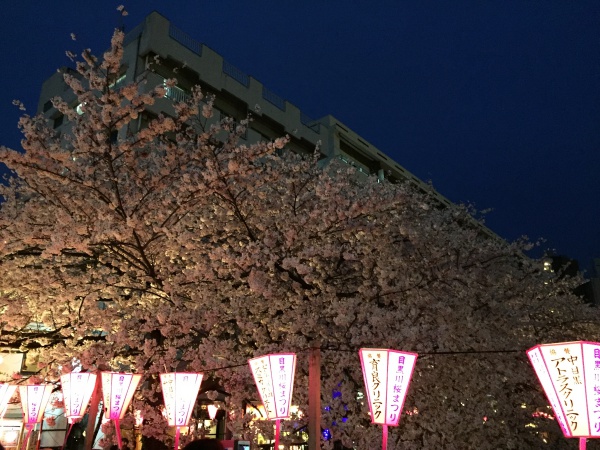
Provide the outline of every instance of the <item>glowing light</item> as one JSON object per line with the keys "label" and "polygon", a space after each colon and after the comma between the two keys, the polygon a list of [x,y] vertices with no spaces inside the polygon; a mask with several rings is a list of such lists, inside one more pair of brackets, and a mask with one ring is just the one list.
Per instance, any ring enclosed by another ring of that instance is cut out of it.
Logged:
{"label": "glowing light", "polygon": [[160,375],[165,406],[166,417],[169,425],[178,427],[187,426],[191,414],[193,409],[203,376],[201,373],[168,373]]}
{"label": "glowing light", "polygon": [[249,360],[249,364],[266,413],[267,418],[272,420],[281,419],[286,419],[290,417],[290,408],[292,395],[296,361],[296,354],[272,354],[256,358]]}
{"label": "glowing light", "polygon": [[[122,440],[119,421],[124,417],[137,387],[141,379],[142,375],[138,374],[111,372],[101,372],[101,378],[103,398],[104,418],[115,421],[115,427],[119,448],[122,448]],[[139,417],[142,421],[140,412],[136,411],[138,414],[134,418],[137,427]]]}
{"label": "glowing light", "polygon": [[211,404],[207,405],[207,407],[208,413],[211,420],[214,420],[216,416],[218,409],[220,409],[216,406],[218,405]]}
{"label": "glowing light", "polygon": [[138,374],[111,372],[101,372],[101,376],[104,408],[106,417],[112,420],[121,420],[125,415],[130,402],[139,383],[142,375]]}
{"label": "glowing light", "polygon": [[359,352],[372,423],[394,426],[398,425],[411,377],[418,354],[385,349],[374,349],[362,348]]}
{"label": "glowing light", "polygon": [[600,401],[600,343],[579,341],[573,342],[538,345],[528,350],[527,353],[554,412],[556,418],[563,432],[565,437],[592,438],[600,438],[600,408],[596,408]]}
{"label": "glowing light", "polygon": [[22,410],[24,415],[23,420],[25,424],[34,424],[42,421],[46,407],[52,393],[53,386],[49,384],[44,384],[40,385],[25,385],[19,386],[19,390]]}
{"label": "glowing light", "polygon": [[96,384],[96,374],[90,373],[72,372],[61,376],[61,386],[63,394],[65,413],[69,423],[79,420],[84,416],[88,405]]}

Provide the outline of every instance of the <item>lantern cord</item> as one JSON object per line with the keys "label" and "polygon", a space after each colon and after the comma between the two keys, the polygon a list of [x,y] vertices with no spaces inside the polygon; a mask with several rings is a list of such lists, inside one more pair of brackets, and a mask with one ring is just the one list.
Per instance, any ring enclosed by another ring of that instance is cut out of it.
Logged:
{"label": "lantern cord", "polygon": [[61,450],[64,450],[70,433],[72,428],[74,424],[72,421],[69,425],[69,427],[65,435],[65,436]]}
{"label": "lantern cord", "polygon": [[[419,357],[426,356],[447,355],[445,356],[459,355],[482,354],[496,354],[517,353],[521,353],[525,354],[526,350],[466,350],[462,351],[445,351],[423,352],[414,352],[418,353]],[[354,349],[342,349],[338,347],[330,346],[326,347],[322,347],[321,350],[326,351],[346,352],[353,353],[359,351]],[[302,352],[308,351],[310,349],[303,349]]]}
{"label": "lantern cord", "polygon": [[[521,353],[525,354],[526,350],[467,350],[463,351],[448,351],[426,352],[414,352],[418,353],[419,357],[431,356],[435,356],[439,355],[444,356],[470,355],[485,354],[498,354]],[[203,370],[205,372],[214,372],[242,367],[247,367],[248,363],[242,363],[240,364],[236,364],[212,368]],[[342,349],[338,347],[330,346],[325,346],[320,348],[323,351],[330,351],[354,353],[358,351],[357,349]],[[299,350],[298,353],[304,353],[310,351],[311,347]]]}

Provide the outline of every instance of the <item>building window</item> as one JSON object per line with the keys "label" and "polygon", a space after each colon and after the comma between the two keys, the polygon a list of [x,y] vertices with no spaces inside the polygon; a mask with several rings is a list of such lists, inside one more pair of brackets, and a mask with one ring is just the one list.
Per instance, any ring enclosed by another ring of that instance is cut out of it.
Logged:
{"label": "building window", "polygon": [[53,121],[53,128],[55,129],[59,127],[63,124],[64,120],[64,116],[65,115],[61,114]]}

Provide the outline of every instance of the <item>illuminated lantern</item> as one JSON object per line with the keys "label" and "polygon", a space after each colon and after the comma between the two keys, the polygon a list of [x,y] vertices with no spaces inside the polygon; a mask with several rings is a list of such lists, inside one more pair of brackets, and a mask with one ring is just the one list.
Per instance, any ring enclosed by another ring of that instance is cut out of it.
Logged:
{"label": "illuminated lantern", "polygon": [[68,436],[74,423],[81,419],[85,414],[87,406],[94,391],[96,383],[96,374],[84,372],[71,372],[60,377],[64,403],[65,415],[70,425],[65,435],[65,439],[63,445],[63,449],[66,444]]}
{"label": "illuminated lantern", "polygon": [[10,400],[14,394],[17,388],[17,385],[11,385],[7,383],[0,383],[0,420],[4,417]]}
{"label": "illuminated lantern", "polygon": [[289,418],[295,372],[296,360],[296,355],[293,353],[285,354],[272,354],[256,358],[250,359],[249,364],[268,419],[275,420],[276,427],[275,434],[275,442],[274,449],[279,449],[280,425],[280,420]]}
{"label": "illuminated lantern", "polygon": [[115,429],[119,448],[122,448],[122,441],[119,421],[124,417],[136,389],[141,379],[142,375],[138,374],[110,372],[101,372],[104,413],[105,418],[115,421]]}
{"label": "illuminated lantern", "polygon": [[27,449],[28,440],[32,431],[36,424],[42,421],[44,416],[45,410],[52,393],[53,387],[51,384],[45,384],[41,385],[25,385],[19,386],[19,390],[22,410],[24,415],[23,420],[28,431],[23,443],[23,450]]}
{"label": "illuminated lantern", "polygon": [[64,402],[65,416],[71,424],[81,419],[85,414],[87,406],[94,391],[97,375],[92,373],[73,372],[60,376]]}
{"label": "illuminated lantern", "polygon": [[214,420],[216,416],[218,409],[218,407],[217,406],[213,404],[208,404],[207,407],[208,413],[211,420]]}
{"label": "illuminated lantern", "polygon": [[600,438],[600,376],[600,343],[578,341],[572,342],[537,345],[527,351],[529,359],[535,370],[565,437],[580,439],[579,449],[586,449],[587,438]]}
{"label": "illuminated lantern", "polygon": [[175,445],[175,450],[178,450],[179,444],[180,428],[187,426],[190,417],[194,407],[203,376],[203,373],[166,373],[160,375],[161,382],[166,415],[168,426],[176,426]]}
{"label": "illuminated lantern", "polygon": [[374,349],[362,348],[359,352],[372,423],[383,425],[382,450],[387,449],[388,431],[388,426],[397,426],[401,415],[408,388],[418,354],[387,349]]}

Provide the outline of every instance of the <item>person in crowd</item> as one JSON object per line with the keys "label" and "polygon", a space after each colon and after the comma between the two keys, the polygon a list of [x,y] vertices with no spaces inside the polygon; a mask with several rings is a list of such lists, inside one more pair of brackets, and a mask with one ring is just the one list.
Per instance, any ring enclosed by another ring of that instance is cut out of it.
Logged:
{"label": "person in crowd", "polygon": [[199,439],[192,441],[185,446],[182,450],[225,450],[220,441],[213,439],[203,438],[205,439]]}

